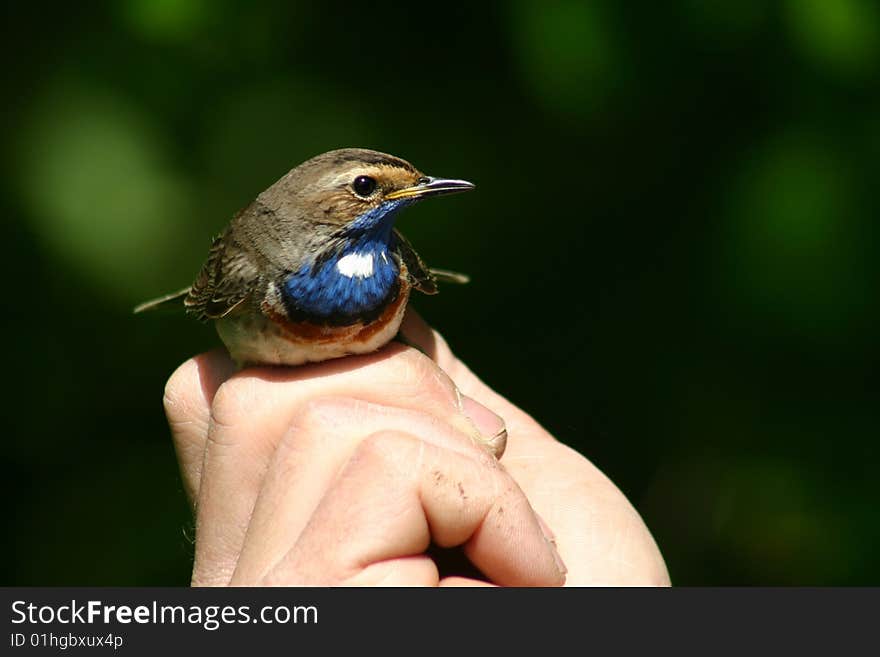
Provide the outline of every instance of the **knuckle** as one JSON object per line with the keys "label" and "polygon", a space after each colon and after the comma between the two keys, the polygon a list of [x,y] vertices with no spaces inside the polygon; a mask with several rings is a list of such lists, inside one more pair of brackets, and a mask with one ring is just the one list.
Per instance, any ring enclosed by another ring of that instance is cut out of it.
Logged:
{"label": "knuckle", "polygon": [[197,371],[195,361],[191,358],[179,366],[166,382],[163,395],[163,405],[166,415],[172,423],[179,422],[184,414],[188,399],[192,394],[193,386],[197,384]]}
{"label": "knuckle", "polygon": [[226,426],[234,425],[251,411],[260,399],[259,382],[253,377],[234,377],[220,384],[214,397],[211,410],[214,421],[218,424]]}
{"label": "knuckle", "polygon": [[405,433],[394,431],[379,431],[366,436],[357,446],[351,459],[352,463],[373,463],[378,462],[384,465],[398,462],[407,455],[418,449],[418,439]]}
{"label": "knuckle", "polygon": [[294,418],[294,423],[303,430],[316,430],[323,431],[335,426],[357,414],[357,401],[352,399],[330,396],[324,396],[307,399],[299,406]]}
{"label": "knuckle", "polygon": [[189,423],[195,419],[203,423],[207,421],[211,404],[217,388],[232,372],[232,364],[226,355],[214,351],[200,354],[190,358],[177,367],[166,382],[163,395],[163,406],[169,422],[172,426]]}
{"label": "knuckle", "polygon": [[344,423],[352,421],[351,410],[357,401],[338,397],[317,397],[303,401],[297,408],[291,420],[289,428],[282,437],[280,448],[285,454],[296,453],[316,447],[329,448],[334,444],[340,443],[339,437],[344,434]]}

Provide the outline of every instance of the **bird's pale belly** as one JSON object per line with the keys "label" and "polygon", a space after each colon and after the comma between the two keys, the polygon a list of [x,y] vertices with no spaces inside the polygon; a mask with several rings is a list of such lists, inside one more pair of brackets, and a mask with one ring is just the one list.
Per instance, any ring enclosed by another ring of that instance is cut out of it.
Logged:
{"label": "bird's pale belly", "polygon": [[216,321],[217,331],[233,358],[239,365],[254,364],[277,365],[298,365],[308,362],[317,362],[349,355],[371,353],[385,345],[396,336],[405,311],[409,290],[402,290],[396,300],[388,306],[381,316],[374,321],[346,326],[326,326],[304,322],[292,322],[266,307],[259,313],[234,314]]}

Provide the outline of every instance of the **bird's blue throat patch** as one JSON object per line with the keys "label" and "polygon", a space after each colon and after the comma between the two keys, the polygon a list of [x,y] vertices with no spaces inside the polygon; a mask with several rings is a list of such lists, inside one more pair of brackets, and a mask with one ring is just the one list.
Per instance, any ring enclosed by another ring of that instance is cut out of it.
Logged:
{"label": "bird's blue throat patch", "polygon": [[282,285],[282,297],[290,319],[305,319],[330,324],[346,324],[361,320],[366,321],[379,316],[387,303],[395,299],[399,289],[399,267],[392,253],[393,227],[396,213],[413,201],[403,199],[384,203],[360,216],[347,227],[342,236],[342,246],[307,263],[287,276]]}

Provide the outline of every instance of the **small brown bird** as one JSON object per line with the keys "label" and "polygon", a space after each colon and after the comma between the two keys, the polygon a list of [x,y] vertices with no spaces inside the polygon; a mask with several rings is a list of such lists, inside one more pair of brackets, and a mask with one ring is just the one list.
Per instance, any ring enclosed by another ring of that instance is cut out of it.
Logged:
{"label": "small brown bird", "polygon": [[421,199],[474,189],[468,181],[428,177],[405,160],[376,151],[352,148],[327,152],[297,166],[236,215],[221,235],[214,240],[207,260],[192,286],[138,306],[136,312],[182,301],[187,313],[201,320],[215,320],[219,335],[238,364],[292,365],[375,351],[396,336],[411,290],[435,295],[437,281],[467,282],[467,276],[427,267],[402,235],[393,226],[399,211]]}

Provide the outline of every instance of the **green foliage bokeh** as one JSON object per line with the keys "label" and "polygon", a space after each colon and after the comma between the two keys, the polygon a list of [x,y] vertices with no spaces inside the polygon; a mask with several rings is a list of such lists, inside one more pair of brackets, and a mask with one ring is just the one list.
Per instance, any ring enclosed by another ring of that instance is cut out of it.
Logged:
{"label": "green foliage bokeh", "polygon": [[473,283],[415,303],[481,377],[595,462],[633,501],[654,534],[677,584],[878,584],[878,325],[877,163],[880,157],[880,10],[869,0],[628,3],[524,0],[451,6],[183,0],[127,0],[114,3],[26,5],[7,10],[1,198],[5,219],[7,430],[3,456],[8,538],[3,543],[2,584],[186,584],[192,552],[190,521],[161,407],[163,381],[184,358],[218,344],[212,330],[180,316],[132,317],[133,304],[190,282],[214,233],[258,193],[303,159],[339,146],[368,146],[407,158],[428,173],[474,180],[477,192],[409,210],[399,225],[429,263],[470,273]]}

